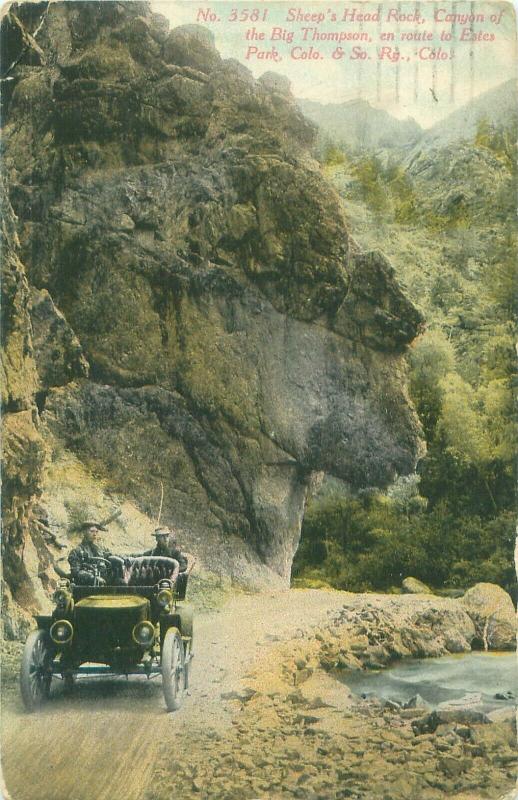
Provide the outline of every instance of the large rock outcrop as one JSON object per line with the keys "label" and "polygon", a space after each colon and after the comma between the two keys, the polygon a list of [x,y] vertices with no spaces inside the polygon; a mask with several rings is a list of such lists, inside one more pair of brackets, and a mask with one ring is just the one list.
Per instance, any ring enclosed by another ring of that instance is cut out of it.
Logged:
{"label": "large rock outcrop", "polygon": [[[356,253],[349,241],[339,199],[308,154],[316,131],[299,111],[284,81],[270,75],[258,81],[238,61],[221,59],[208,32],[194,25],[168,30],[167,22],[144,3],[74,3],[13,7],[3,26],[13,43],[20,25],[37,34],[37,48],[28,46],[13,71],[5,127],[5,166],[29,278],[46,307],[51,299],[70,328],[67,341],[72,349],[64,375],[55,376],[40,404],[46,427],[118,491],[134,498],[146,513],[157,513],[161,481],[165,487],[162,518],[180,529],[186,546],[214,568],[246,581],[288,580],[299,533],[308,483],[313,473],[325,470],[357,486],[388,484],[397,474],[412,472],[420,450],[419,425],[407,397],[403,353],[420,328],[420,316],[400,290],[392,268],[381,253]],[[87,379],[82,357],[91,365]]]}

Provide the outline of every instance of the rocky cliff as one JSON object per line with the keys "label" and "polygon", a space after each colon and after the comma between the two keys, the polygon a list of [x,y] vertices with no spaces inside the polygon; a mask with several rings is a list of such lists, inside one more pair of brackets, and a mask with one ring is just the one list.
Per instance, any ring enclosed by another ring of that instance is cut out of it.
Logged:
{"label": "rocky cliff", "polygon": [[29,285],[17,251],[19,244],[15,228],[15,218],[8,200],[2,191],[2,222],[0,236],[2,255],[2,349],[1,353],[2,401],[2,452],[3,462],[2,505],[3,611],[7,620],[6,632],[9,637],[18,636],[24,623],[24,614],[19,611],[20,607],[35,611],[38,606],[38,590],[43,590],[39,577],[40,560],[48,562],[48,554],[39,528],[37,502],[40,493],[45,454],[45,447],[38,429],[38,415],[35,403],[37,376],[33,354],[29,308]]}
{"label": "rocky cliff", "polygon": [[[167,21],[143,3],[76,3],[14,5],[3,21],[5,73],[10,78],[5,96],[4,165],[29,282],[38,292],[32,310],[38,404],[45,437],[74,454],[113,491],[130,498],[147,514],[157,514],[161,481],[164,487],[162,519],[180,529],[184,544],[210,566],[245,582],[287,581],[298,540],[307,489],[314,473],[329,472],[357,487],[388,484],[395,475],[412,471],[420,451],[419,425],[407,398],[404,354],[422,321],[398,286],[393,269],[381,253],[358,253],[349,240],[339,199],[308,154],[316,129],[301,114],[284,79],[269,72],[257,81],[238,61],[221,59],[207,30],[193,25],[168,30]],[[23,308],[16,316],[19,329],[29,329]]]}

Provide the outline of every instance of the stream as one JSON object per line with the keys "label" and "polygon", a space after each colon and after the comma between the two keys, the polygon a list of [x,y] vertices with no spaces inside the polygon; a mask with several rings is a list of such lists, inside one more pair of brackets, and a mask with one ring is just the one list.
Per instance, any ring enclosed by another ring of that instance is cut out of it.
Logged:
{"label": "stream", "polygon": [[474,652],[438,658],[404,660],[390,668],[377,672],[350,672],[339,677],[358,696],[369,697],[375,696],[384,701],[389,700],[404,705],[418,694],[432,708],[448,706],[468,706],[486,712],[515,705],[518,694],[518,680],[517,659],[515,653],[487,653]]}

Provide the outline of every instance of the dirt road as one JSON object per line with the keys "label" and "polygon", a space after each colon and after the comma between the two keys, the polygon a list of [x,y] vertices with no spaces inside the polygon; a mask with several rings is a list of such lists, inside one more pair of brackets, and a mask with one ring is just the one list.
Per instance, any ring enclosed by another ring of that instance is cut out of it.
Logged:
{"label": "dirt road", "polygon": [[151,784],[159,745],[170,739],[173,754],[175,738],[186,728],[225,727],[230,721],[231,705],[220,697],[237,688],[256,658],[280,641],[291,638],[325,619],[328,611],[341,607],[349,594],[316,590],[290,591],[259,595],[237,595],[221,610],[197,618],[195,652],[191,675],[191,693],[180,712],[166,713],[159,679],[99,680],[78,683],[71,697],[64,697],[57,685],[51,702],[35,715],[24,713],[17,691],[4,685],[2,729],[2,764],[5,787],[3,796],[11,800],[142,800]]}

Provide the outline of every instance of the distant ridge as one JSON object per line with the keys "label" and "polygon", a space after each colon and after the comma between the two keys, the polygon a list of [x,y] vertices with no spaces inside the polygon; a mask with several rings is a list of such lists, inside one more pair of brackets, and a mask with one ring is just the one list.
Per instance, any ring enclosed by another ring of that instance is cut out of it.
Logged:
{"label": "distant ridge", "polygon": [[479,95],[425,131],[421,144],[429,146],[440,147],[448,144],[456,140],[471,138],[476,134],[477,127],[481,119],[486,118],[494,125],[507,125],[517,113],[518,87],[518,81],[511,79]]}
{"label": "distant ridge", "polygon": [[359,99],[339,104],[324,104],[314,101],[298,99],[297,102],[302,112],[334,140],[353,147],[366,147],[371,149],[401,147],[410,147],[419,141],[424,131],[414,119],[399,120],[384,110],[372,107],[369,102]]}
{"label": "distant ridge", "polygon": [[442,147],[458,140],[474,138],[480,119],[487,118],[493,125],[508,125],[518,113],[518,81],[511,79],[479,95],[438,122],[430,128],[424,129],[411,117],[401,121],[383,109],[375,109],[367,100],[359,99],[337,104],[298,99],[297,103],[304,114],[319,126],[321,130],[335,141],[354,148],[383,149],[425,147]]}

